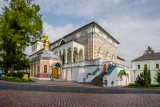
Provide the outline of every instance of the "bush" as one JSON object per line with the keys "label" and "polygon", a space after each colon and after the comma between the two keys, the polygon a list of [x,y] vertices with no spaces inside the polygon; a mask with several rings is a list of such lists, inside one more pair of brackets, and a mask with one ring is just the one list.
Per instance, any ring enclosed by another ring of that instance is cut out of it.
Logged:
{"label": "bush", "polygon": [[129,83],[128,87],[129,86],[141,86],[141,84],[135,84]]}
{"label": "bush", "polygon": [[149,86],[154,87],[160,87],[160,84],[152,84]]}
{"label": "bush", "polygon": [[17,78],[18,76],[21,80],[23,77],[24,72],[17,72],[16,75]]}
{"label": "bush", "polygon": [[144,72],[143,72],[139,75],[138,76],[136,79],[135,83],[137,84],[141,84],[141,86],[149,86],[151,84],[151,80],[150,71],[151,70],[147,69],[147,67],[145,67]]}
{"label": "bush", "polygon": [[12,72],[6,74],[6,76],[11,77],[17,77],[21,79],[23,78],[23,76],[24,72],[18,72],[16,73],[12,71]]}
{"label": "bush", "polygon": [[155,72],[157,72],[155,79],[160,85],[160,70]]}
{"label": "bush", "polygon": [[2,75],[2,80],[12,81],[17,82],[35,82],[33,80],[29,78],[24,78],[14,77],[10,76],[12,77],[5,76],[7,75]]}

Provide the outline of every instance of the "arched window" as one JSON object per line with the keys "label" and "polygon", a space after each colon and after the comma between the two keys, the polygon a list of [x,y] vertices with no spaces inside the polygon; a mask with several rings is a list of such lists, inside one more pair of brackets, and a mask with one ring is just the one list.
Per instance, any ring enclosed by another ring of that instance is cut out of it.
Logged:
{"label": "arched window", "polygon": [[44,65],[44,73],[47,73],[47,65]]}

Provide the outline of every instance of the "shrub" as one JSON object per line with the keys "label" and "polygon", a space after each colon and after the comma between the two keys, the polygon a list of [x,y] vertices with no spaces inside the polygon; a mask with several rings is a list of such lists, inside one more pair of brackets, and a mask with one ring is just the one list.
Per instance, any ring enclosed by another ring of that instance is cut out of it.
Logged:
{"label": "shrub", "polygon": [[152,84],[149,86],[154,87],[160,87],[160,84]]}
{"label": "shrub", "polygon": [[141,84],[135,84],[129,83],[128,87],[129,86],[141,86]]}
{"label": "shrub", "polygon": [[17,78],[18,76],[21,80],[23,77],[24,72],[17,72],[16,75]]}
{"label": "shrub", "polygon": [[155,72],[157,72],[155,79],[160,85],[160,70]]}
{"label": "shrub", "polygon": [[23,76],[24,72],[18,72],[16,73],[12,71],[12,72],[6,74],[6,76],[11,77],[17,77],[21,79],[23,78]]}
{"label": "shrub", "polygon": [[14,77],[10,76],[12,77],[5,76],[7,75],[2,75],[2,79],[4,80],[18,82],[35,82],[33,80],[29,78],[24,78]]}
{"label": "shrub", "polygon": [[137,76],[135,83],[137,84],[141,84],[141,86],[149,86],[151,83],[151,79],[150,72],[149,68],[148,70],[146,66],[144,70],[139,76],[138,74],[138,78]]}

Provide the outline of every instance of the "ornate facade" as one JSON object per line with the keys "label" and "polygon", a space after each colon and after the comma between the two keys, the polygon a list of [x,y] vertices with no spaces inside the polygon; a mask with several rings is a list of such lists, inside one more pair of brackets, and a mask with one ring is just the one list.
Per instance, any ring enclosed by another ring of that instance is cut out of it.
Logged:
{"label": "ornate facade", "polygon": [[[117,57],[117,50],[119,42],[103,29],[101,26],[94,22],[92,22],[78,29],[71,33],[48,45],[48,51],[54,55],[54,57],[46,58],[41,58],[41,60],[35,60],[37,56],[44,54],[44,50],[46,49],[46,45],[42,46],[43,42],[38,42],[34,45],[32,47],[32,55],[30,56],[31,64],[31,77],[52,78],[62,78],[68,80],[75,80],[75,82],[77,77],[81,82],[88,71],[92,72],[91,68],[92,69],[95,69],[96,67],[103,66],[104,63],[107,63],[123,65],[125,61],[121,58]],[[55,76],[54,69],[57,68],[58,73],[57,75],[59,76]],[[44,45],[47,41],[48,44],[46,37],[47,38],[45,33],[44,36]],[[79,72],[84,72],[82,73]]]}

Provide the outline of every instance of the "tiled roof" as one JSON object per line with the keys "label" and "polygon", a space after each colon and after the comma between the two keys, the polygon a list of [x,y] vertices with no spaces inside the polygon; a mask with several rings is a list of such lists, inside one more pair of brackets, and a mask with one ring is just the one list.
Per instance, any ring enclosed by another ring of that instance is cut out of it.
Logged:
{"label": "tiled roof", "polygon": [[[105,30],[98,24],[96,22],[92,22],[88,24],[83,26],[80,28],[70,33],[63,37],[64,39],[69,36],[70,36],[83,29],[89,26],[93,26],[91,25],[96,26],[99,28],[111,38],[118,44],[120,43],[113,37]],[[50,46],[55,43],[61,40],[61,38],[52,43],[50,43]]]}
{"label": "tiled roof", "polygon": [[137,61],[148,60],[156,60],[160,59],[160,52],[155,52],[157,53],[153,53],[145,54],[142,56],[133,60],[133,61]]}

